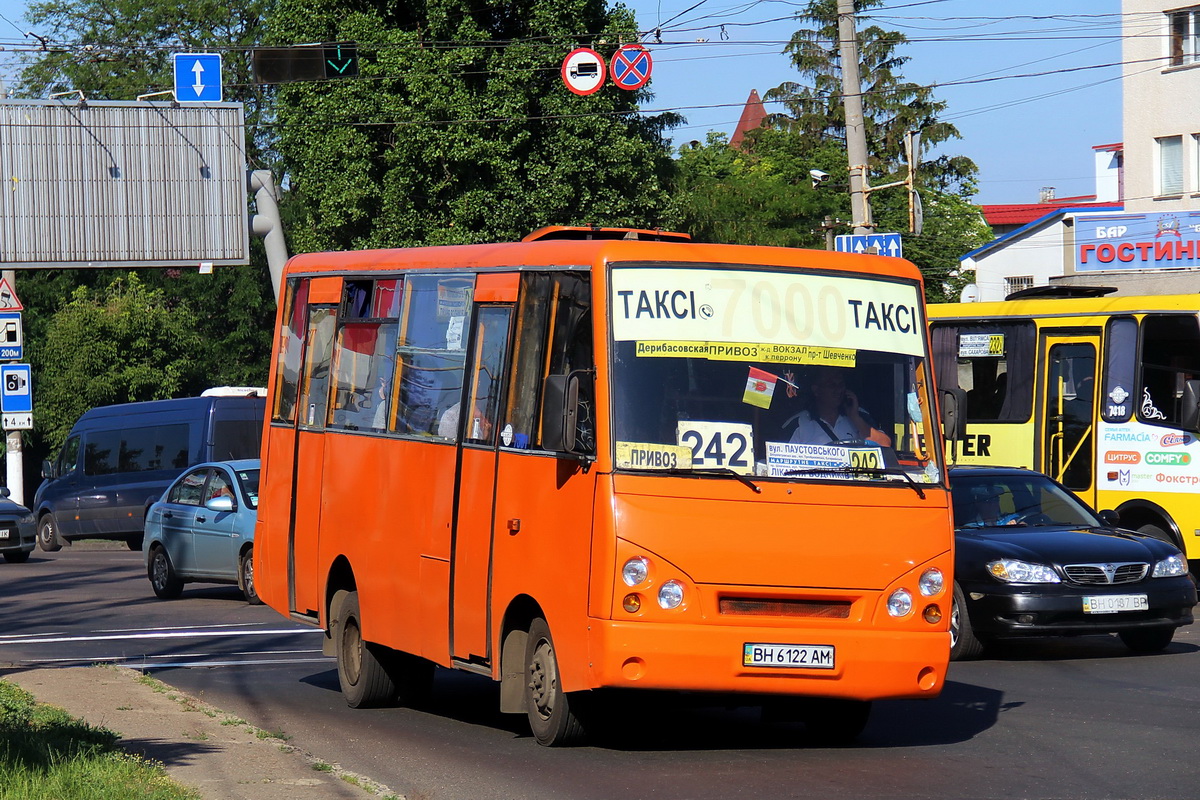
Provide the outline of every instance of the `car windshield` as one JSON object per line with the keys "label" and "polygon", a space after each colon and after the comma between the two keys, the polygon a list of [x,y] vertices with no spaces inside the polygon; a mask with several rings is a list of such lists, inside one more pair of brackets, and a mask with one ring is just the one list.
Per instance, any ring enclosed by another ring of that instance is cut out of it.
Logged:
{"label": "car windshield", "polygon": [[616,468],[631,471],[707,473],[793,480],[936,483],[941,475],[934,431],[916,284],[750,268],[613,268],[612,387]]}
{"label": "car windshield", "polygon": [[955,524],[957,528],[964,529],[1003,526],[1099,526],[1103,524],[1086,505],[1058,485],[1041,475],[961,476],[956,474],[951,477]]}
{"label": "car windshield", "polygon": [[244,495],[249,506],[256,509],[258,505],[259,479],[260,470],[256,468],[252,469],[238,470],[236,474]]}

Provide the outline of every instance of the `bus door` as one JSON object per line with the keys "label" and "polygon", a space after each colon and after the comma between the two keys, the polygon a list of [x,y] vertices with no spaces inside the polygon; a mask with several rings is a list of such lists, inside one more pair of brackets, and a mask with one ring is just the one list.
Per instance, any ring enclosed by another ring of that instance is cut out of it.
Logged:
{"label": "bus door", "polygon": [[327,416],[332,348],[336,327],[337,307],[310,305],[298,397],[297,427],[292,478],[288,547],[289,610],[300,614],[316,616],[319,606],[319,593],[325,582],[316,578],[318,548],[317,542],[321,516],[322,480],[324,445],[324,432]]}
{"label": "bus door", "polygon": [[460,443],[455,519],[450,568],[452,598],[451,621],[451,646],[453,658],[481,663],[490,659],[488,635],[498,453],[499,422],[502,413],[501,402],[507,365],[513,307],[508,305],[479,305],[473,322],[471,351],[465,376],[464,399],[460,406],[458,436]]}
{"label": "bus door", "polygon": [[1042,342],[1043,385],[1039,394],[1042,400],[1041,414],[1042,471],[1079,494],[1085,501],[1094,504],[1095,425],[1095,391],[1099,330],[1045,335]]}

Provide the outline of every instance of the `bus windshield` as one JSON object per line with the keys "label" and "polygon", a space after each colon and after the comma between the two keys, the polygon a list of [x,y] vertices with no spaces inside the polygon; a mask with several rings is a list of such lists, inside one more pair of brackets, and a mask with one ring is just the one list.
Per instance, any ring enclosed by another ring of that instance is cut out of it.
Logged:
{"label": "bus windshield", "polygon": [[932,409],[916,285],[861,277],[828,276],[753,268],[669,269],[613,268],[612,392],[616,467],[624,471],[707,472],[796,480],[941,482],[939,456],[929,424]]}

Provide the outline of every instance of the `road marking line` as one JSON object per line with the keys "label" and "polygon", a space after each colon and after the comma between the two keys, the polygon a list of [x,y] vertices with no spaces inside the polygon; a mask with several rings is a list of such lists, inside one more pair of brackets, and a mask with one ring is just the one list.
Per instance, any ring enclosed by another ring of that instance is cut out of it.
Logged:
{"label": "road marking line", "polygon": [[145,631],[157,631],[190,630],[226,628],[245,627],[257,625],[264,625],[267,623],[222,623],[224,624],[180,626],[162,626],[116,629],[99,629],[96,633],[111,633]]}
{"label": "road marking line", "polygon": [[0,645],[57,643],[99,641],[191,638],[213,638],[243,636],[260,636],[285,634],[324,633],[320,628],[295,628],[251,631],[200,631],[184,630],[169,632],[159,632],[136,634],[117,634],[94,636],[66,636],[50,638],[31,638],[0,641]]}

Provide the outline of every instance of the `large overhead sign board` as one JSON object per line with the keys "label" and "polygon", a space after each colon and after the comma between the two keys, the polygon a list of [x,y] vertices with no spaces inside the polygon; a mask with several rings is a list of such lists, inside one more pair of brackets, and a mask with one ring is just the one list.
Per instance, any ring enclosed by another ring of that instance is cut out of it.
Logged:
{"label": "large overhead sign board", "polygon": [[249,264],[243,105],[227,103],[174,107],[172,103],[85,101],[72,98],[61,101],[0,101],[0,172],[4,185],[0,195],[0,267],[38,268],[137,266],[182,266]]}

